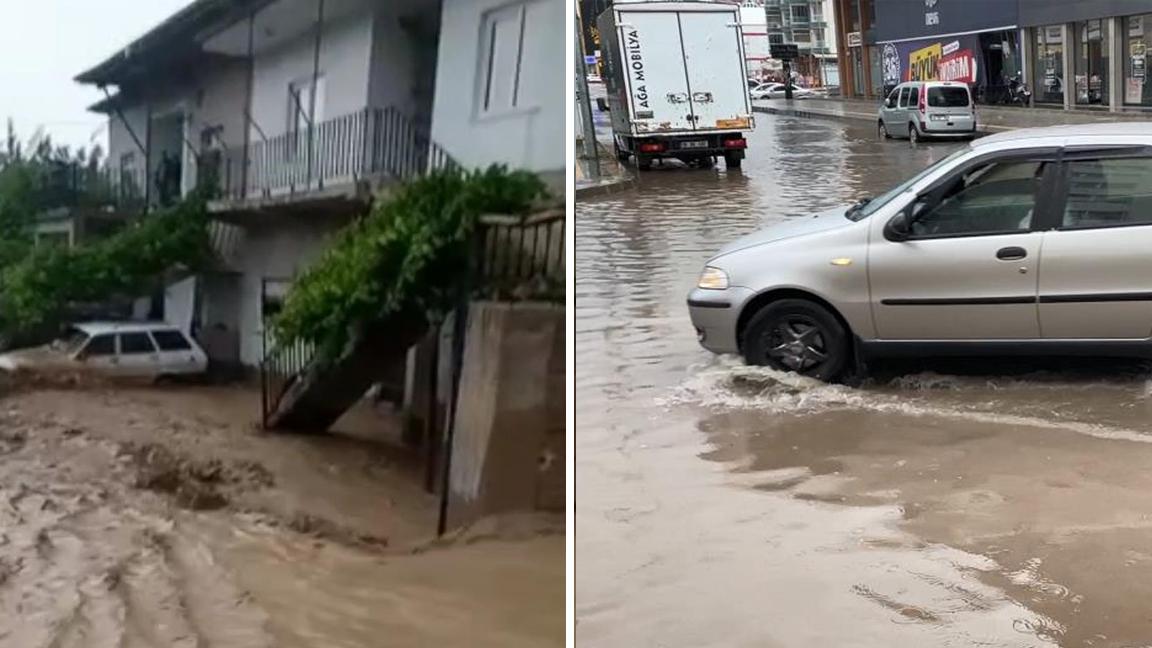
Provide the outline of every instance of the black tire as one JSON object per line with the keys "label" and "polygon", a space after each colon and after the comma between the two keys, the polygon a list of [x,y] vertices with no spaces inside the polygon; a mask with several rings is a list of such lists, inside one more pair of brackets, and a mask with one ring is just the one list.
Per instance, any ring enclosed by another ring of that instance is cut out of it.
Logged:
{"label": "black tire", "polygon": [[726,168],[731,169],[739,169],[742,165],[742,157],[739,153],[733,152],[726,152],[724,155]]}
{"label": "black tire", "polygon": [[650,171],[652,166],[652,160],[649,156],[636,155],[636,162],[638,170],[643,171]]}
{"label": "black tire", "polygon": [[745,328],[741,346],[746,364],[772,367],[777,370],[790,371],[821,380],[830,381],[841,377],[849,367],[850,349],[848,333],[836,317],[820,304],[804,299],[782,299],[767,305],[754,315]]}
{"label": "black tire", "polygon": [[621,162],[627,162],[630,157],[630,153],[622,149],[621,148],[618,143],[614,141],[614,149],[617,160]]}
{"label": "black tire", "polygon": [[888,131],[885,124],[884,124],[883,120],[878,120],[878,137],[881,139],[891,139],[891,135]]}
{"label": "black tire", "polygon": [[919,128],[914,122],[909,124],[908,137],[910,144],[915,145],[921,140]]}

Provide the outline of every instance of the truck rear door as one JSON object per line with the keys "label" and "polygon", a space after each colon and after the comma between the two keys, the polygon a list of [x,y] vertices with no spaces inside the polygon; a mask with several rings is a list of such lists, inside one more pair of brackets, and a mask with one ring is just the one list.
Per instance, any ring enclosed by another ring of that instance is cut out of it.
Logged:
{"label": "truck rear door", "polygon": [[619,12],[618,28],[631,114],[634,122],[633,132],[639,134],[691,130],[694,126],[689,86],[682,55],[678,14],[673,11],[623,11]]}
{"label": "truck rear door", "polygon": [[746,85],[742,47],[742,37],[735,12],[715,12],[685,11],[680,14],[680,31],[695,126],[697,130],[733,129],[746,128],[749,124],[748,117],[751,113]]}

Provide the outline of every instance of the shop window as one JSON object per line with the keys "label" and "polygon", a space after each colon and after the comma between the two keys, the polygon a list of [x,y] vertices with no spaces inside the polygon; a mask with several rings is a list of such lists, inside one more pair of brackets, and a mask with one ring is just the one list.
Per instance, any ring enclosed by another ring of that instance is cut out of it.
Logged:
{"label": "shop window", "polygon": [[1152,106],[1152,92],[1149,88],[1147,73],[1147,51],[1152,44],[1152,35],[1148,31],[1152,26],[1152,14],[1125,17],[1122,32],[1126,35],[1124,47],[1124,104]]}
{"label": "shop window", "polygon": [[1034,31],[1035,49],[1035,59],[1033,84],[1034,92],[1034,101],[1042,103],[1063,103],[1064,70],[1063,65],[1063,33],[1060,25],[1036,27]]}
{"label": "shop window", "polygon": [[1075,24],[1075,100],[1077,104],[1108,104],[1108,40],[1103,20],[1090,20]]}

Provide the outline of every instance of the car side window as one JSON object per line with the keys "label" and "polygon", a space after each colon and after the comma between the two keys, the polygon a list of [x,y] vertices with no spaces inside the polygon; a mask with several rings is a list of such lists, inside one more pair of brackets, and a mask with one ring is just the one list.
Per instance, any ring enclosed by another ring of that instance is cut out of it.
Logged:
{"label": "car side window", "polygon": [[1030,230],[1037,194],[1047,161],[995,161],[967,169],[957,176],[952,178],[928,199],[914,204],[910,229],[913,238],[925,238],[1021,232]]}
{"label": "car side window", "polygon": [[189,342],[179,330],[155,330],[151,332],[158,347],[163,351],[177,351],[188,350],[192,348]]}
{"label": "car side window", "polygon": [[124,333],[120,334],[120,344],[121,354],[132,354],[153,353],[156,349],[147,333],[141,332],[135,333]]}
{"label": "car side window", "polygon": [[1084,229],[1152,224],[1152,158],[1108,158],[1091,160],[1074,160],[1066,162],[1067,174],[1067,196],[1061,227],[1068,229]]}
{"label": "car side window", "polygon": [[910,91],[910,87],[905,87],[900,90],[898,107],[904,108],[908,106],[908,99]]}
{"label": "car side window", "polygon": [[104,335],[98,335],[92,338],[82,351],[83,355],[89,357],[108,356],[115,355],[116,351],[115,344],[115,337],[109,333]]}
{"label": "car side window", "polygon": [[919,102],[920,88],[921,87],[915,86],[910,89],[910,92],[908,102],[908,106],[917,106]]}

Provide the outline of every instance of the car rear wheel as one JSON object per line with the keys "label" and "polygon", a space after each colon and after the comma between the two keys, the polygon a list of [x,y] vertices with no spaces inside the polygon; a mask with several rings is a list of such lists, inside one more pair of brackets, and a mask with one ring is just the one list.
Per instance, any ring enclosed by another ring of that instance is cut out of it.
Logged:
{"label": "car rear wheel", "polygon": [[745,361],[752,365],[768,366],[778,370],[789,371],[826,381],[835,379],[843,374],[848,365],[849,355],[849,341],[845,328],[833,314],[820,305],[806,299],[783,299],[771,303],[755,314],[745,329],[742,347]]}
{"label": "car rear wheel", "polygon": [[913,123],[909,125],[908,139],[912,145],[916,145],[920,139],[920,135],[918,127]]}
{"label": "car rear wheel", "polygon": [[726,168],[735,169],[741,168],[742,162],[742,156],[737,152],[726,152],[724,155]]}
{"label": "car rear wheel", "polygon": [[636,162],[638,170],[643,171],[647,171],[651,170],[652,164],[652,160],[649,156],[636,155]]}

